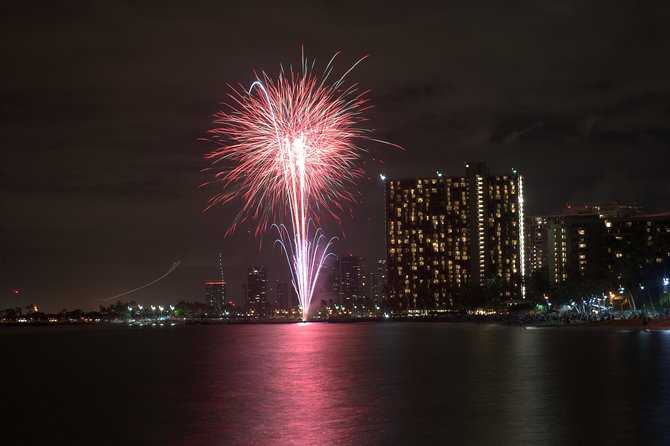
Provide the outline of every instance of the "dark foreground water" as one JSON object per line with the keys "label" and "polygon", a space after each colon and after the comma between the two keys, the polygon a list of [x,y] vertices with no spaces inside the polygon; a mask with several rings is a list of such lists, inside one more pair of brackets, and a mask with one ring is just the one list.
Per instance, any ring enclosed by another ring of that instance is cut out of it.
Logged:
{"label": "dark foreground water", "polygon": [[670,445],[670,332],[624,332],[574,328],[524,330],[518,327],[429,323],[353,324],[311,324],[288,325],[184,326],[156,328],[89,327],[0,328],[0,366],[0,444],[172,445],[289,444],[360,445],[366,444],[587,445]]}

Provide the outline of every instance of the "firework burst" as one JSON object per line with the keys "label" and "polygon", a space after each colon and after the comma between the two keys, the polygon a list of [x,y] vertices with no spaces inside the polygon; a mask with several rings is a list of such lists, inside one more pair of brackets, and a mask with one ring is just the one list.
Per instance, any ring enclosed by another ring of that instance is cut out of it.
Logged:
{"label": "firework burst", "polygon": [[329,248],[335,238],[328,239],[317,226],[323,213],[339,220],[338,214],[357,199],[351,188],[364,172],[356,165],[363,152],[355,142],[366,137],[363,113],[369,106],[365,97],[366,91],[359,91],[356,85],[344,86],[344,78],[362,59],[352,66],[343,76],[331,83],[333,56],[320,79],[313,73],[314,65],[309,66],[304,58],[299,72],[282,69],[275,80],[262,71],[248,89],[240,85],[229,94],[228,109],[215,115],[215,128],[210,131],[219,147],[206,155],[216,172],[215,181],[221,183],[221,191],[210,199],[209,207],[241,197],[244,203],[226,233],[230,234],[245,219],[256,221],[256,236],[262,235],[271,225],[278,233],[277,242],[286,256],[292,276],[292,282],[303,310],[303,320],[307,319],[310,302],[322,264],[329,255]]}

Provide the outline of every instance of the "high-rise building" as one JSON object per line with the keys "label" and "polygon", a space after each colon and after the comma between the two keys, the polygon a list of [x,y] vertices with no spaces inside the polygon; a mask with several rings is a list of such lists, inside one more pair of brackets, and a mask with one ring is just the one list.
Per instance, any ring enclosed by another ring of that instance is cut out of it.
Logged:
{"label": "high-rise building", "polygon": [[577,215],[575,216],[565,216],[563,225],[565,229],[566,253],[566,268],[568,277],[594,277],[600,273],[602,256],[601,243],[603,235],[604,223],[602,219],[597,215]]}
{"label": "high-rise building", "polygon": [[522,278],[525,268],[524,256],[523,197],[523,177],[514,170],[508,175],[491,175],[485,163],[467,163],[465,176],[409,179],[391,179],[386,182],[386,220],[388,283],[388,296],[393,306],[400,311],[418,312],[430,310],[446,310],[452,308],[459,289],[465,286],[483,287],[492,281],[497,283],[501,298],[523,297]]}
{"label": "high-rise building", "polygon": [[291,283],[278,281],[276,282],[275,297],[275,304],[277,308],[283,310],[287,310],[297,305],[297,300],[294,294],[293,286]]}
{"label": "high-rise building", "polygon": [[525,257],[526,263],[526,274],[531,274],[536,271],[542,270],[548,268],[549,245],[548,240],[548,227],[556,219],[561,217],[547,216],[534,216],[525,218],[525,245],[526,253]]}
{"label": "high-rise building", "polygon": [[339,259],[340,269],[340,281],[339,285],[340,301],[347,309],[360,311],[369,308],[369,302],[366,287],[365,259],[361,257],[355,256],[350,253],[344,256]]}
{"label": "high-rise building", "polygon": [[656,214],[636,215],[620,218],[604,218],[604,224],[605,228],[603,258],[604,268],[607,273],[613,274],[623,280],[625,275],[631,275],[629,269],[637,268],[640,273],[652,274],[647,280],[660,282],[662,277],[667,277],[670,270],[670,212]]}
{"label": "high-rise building", "polygon": [[553,219],[548,219],[546,229],[547,272],[551,283],[559,283],[567,280],[567,235],[565,226],[563,223],[563,216]]}
{"label": "high-rise building", "polygon": [[259,266],[249,267],[247,274],[247,282],[245,286],[245,302],[249,310],[253,310],[257,314],[264,314],[267,306],[267,272],[265,267]]}
{"label": "high-rise building", "polygon": [[541,269],[546,270],[550,282],[555,284],[563,282],[571,278],[594,276],[600,271],[602,254],[601,249],[601,242],[604,228],[602,220],[597,214],[575,213],[568,215],[533,217],[526,219],[526,230],[528,234],[526,248],[526,257],[528,261],[528,275]]}
{"label": "high-rise building", "polygon": [[226,285],[227,285],[225,281],[209,281],[205,283],[205,303],[212,307],[215,311],[219,313],[223,311],[227,303],[226,298]]}
{"label": "high-rise building", "polygon": [[[595,278],[612,271],[614,267],[624,255],[621,241],[644,238],[644,231],[648,227],[660,234],[664,233],[664,214],[652,216],[640,215],[641,207],[634,205],[625,205],[615,201],[606,205],[591,205],[575,206],[568,204],[564,207],[562,215],[530,217],[525,220],[527,269],[529,273],[545,268],[548,273],[550,282],[556,284],[569,280],[590,277]],[[664,244],[655,238],[651,245],[658,247]],[[645,258],[650,259],[655,256],[653,248]],[[641,242],[635,244],[645,244]]]}
{"label": "high-rise building", "polygon": [[381,307],[385,307],[387,298],[386,287],[386,281],[387,277],[386,272],[386,259],[379,259],[377,262],[376,269],[368,273],[367,282],[369,300],[371,304]]}
{"label": "high-rise building", "polygon": [[331,297],[335,304],[342,305],[343,303],[341,296],[341,263],[339,257],[330,256],[324,264],[324,277],[325,285],[324,287],[326,291]]}

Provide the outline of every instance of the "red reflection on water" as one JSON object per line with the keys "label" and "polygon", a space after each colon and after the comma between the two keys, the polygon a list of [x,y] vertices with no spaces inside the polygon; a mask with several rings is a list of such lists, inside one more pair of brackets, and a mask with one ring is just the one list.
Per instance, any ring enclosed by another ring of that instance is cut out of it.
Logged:
{"label": "red reflection on water", "polygon": [[[202,392],[201,405],[192,408],[196,419],[188,436],[179,439],[179,444],[210,444],[218,439],[219,444],[349,444],[365,435],[367,429],[373,429],[370,398],[365,396],[365,371],[360,362],[360,343],[348,341],[346,329],[318,323],[302,323],[298,324],[236,327],[235,345],[220,340],[220,355],[210,364],[203,364],[204,370],[199,370],[195,392]],[[245,331],[244,337],[238,337],[240,329]],[[370,424],[360,422],[370,418]]]}
{"label": "red reflection on water", "polygon": [[295,324],[286,327],[290,337],[272,358],[273,364],[266,379],[268,396],[262,405],[262,419],[252,427],[249,438],[252,443],[264,444],[269,441],[284,444],[345,444],[348,437],[349,419],[365,417],[364,406],[355,404],[356,383],[353,383],[349,366],[356,353],[352,347],[342,340],[332,340],[332,330],[329,337],[323,324]]}

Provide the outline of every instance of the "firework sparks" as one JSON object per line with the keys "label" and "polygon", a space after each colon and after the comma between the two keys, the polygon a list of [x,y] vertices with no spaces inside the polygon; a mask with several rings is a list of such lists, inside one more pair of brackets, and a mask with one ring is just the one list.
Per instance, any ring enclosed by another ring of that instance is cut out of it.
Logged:
{"label": "firework sparks", "polygon": [[241,86],[232,89],[228,110],[215,115],[215,128],[210,131],[220,146],[205,156],[217,171],[214,179],[222,184],[221,192],[211,198],[209,207],[241,197],[244,203],[227,232],[227,236],[243,221],[250,218],[256,222],[256,236],[262,235],[271,225],[279,235],[277,241],[286,256],[292,276],[292,281],[306,321],[314,288],[323,263],[330,254],[329,248],[336,238],[327,238],[317,226],[323,212],[339,220],[338,213],[356,200],[351,188],[364,172],[356,165],[363,152],[354,142],[365,136],[363,112],[369,107],[364,91],[358,90],[356,85],[343,87],[344,78],[363,58],[333,83],[328,83],[335,55],[328,64],[320,80],[304,58],[300,72],[281,70],[275,80],[262,71],[248,90]]}

